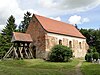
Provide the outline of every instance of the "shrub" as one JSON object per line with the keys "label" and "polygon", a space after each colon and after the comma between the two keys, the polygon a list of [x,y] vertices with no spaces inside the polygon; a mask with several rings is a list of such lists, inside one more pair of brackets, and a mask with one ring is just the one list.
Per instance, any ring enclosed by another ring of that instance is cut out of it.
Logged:
{"label": "shrub", "polygon": [[92,60],[92,53],[88,53],[85,55],[85,59],[87,62],[91,62]]}
{"label": "shrub", "polygon": [[90,47],[87,52],[86,57],[85,55],[85,59],[87,62],[91,62],[92,60],[93,58],[93,60],[96,59],[96,62],[99,58],[99,54],[96,49],[95,47]]}
{"label": "shrub", "polygon": [[50,56],[49,57],[50,61],[56,62],[60,62],[69,61],[69,60],[72,56],[72,52],[71,48],[67,47],[68,46],[59,45],[55,45],[51,50]]}
{"label": "shrub", "polygon": [[99,58],[99,53],[98,52],[94,52],[93,55],[93,60],[96,59],[96,62]]}

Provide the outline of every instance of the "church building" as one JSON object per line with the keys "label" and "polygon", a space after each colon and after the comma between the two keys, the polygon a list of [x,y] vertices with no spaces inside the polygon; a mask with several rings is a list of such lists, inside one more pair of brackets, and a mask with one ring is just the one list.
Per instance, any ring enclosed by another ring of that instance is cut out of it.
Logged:
{"label": "church building", "polygon": [[36,58],[42,58],[44,59],[48,57],[48,53],[50,52],[52,47],[55,45],[59,44],[67,46],[72,48],[73,54],[73,56],[77,58],[82,57],[84,57],[87,51],[88,47],[87,43],[86,42],[86,37],[85,37],[80,33],[78,29],[74,28],[76,27],[70,24],[55,20],[42,16],[34,14],[33,15],[27,30],[26,33],[31,35],[31,37],[33,41],[31,45],[33,50],[33,56]]}

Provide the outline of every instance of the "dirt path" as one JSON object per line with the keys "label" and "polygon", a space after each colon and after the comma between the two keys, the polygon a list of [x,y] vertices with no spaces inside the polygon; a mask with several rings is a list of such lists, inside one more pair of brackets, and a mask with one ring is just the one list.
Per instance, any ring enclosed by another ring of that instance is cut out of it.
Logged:
{"label": "dirt path", "polygon": [[74,75],[83,75],[81,71],[81,68],[80,68],[83,62],[84,61],[80,60],[78,65],[76,65],[76,74]]}

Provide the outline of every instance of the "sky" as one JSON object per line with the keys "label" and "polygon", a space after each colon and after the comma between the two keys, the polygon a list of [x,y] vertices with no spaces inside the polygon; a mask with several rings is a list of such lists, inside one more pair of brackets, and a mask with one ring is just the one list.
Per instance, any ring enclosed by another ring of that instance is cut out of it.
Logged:
{"label": "sky", "polygon": [[5,27],[7,20],[10,16],[11,15],[15,16],[16,22],[15,22],[18,26],[23,19],[24,13],[26,13],[28,11],[32,13],[40,15],[53,19],[60,21],[61,21],[75,25],[76,23],[79,29],[80,28],[87,28],[87,29],[91,28],[96,29],[100,28],[100,0],[0,0],[0,31]]}

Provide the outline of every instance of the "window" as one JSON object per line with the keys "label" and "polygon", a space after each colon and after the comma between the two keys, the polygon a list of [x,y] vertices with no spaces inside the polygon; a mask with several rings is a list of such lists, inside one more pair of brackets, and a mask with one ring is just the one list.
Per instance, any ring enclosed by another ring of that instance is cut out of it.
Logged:
{"label": "window", "polygon": [[62,40],[59,40],[59,45],[62,45]]}
{"label": "window", "polygon": [[79,42],[79,48],[82,49],[81,42]]}
{"label": "window", "polygon": [[72,41],[69,41],[69,47],[72,48]]}

